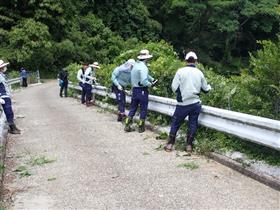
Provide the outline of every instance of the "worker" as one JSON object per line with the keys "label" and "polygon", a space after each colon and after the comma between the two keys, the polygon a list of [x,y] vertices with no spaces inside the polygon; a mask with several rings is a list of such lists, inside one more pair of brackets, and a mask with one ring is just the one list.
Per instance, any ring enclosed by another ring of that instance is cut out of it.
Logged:
{"label": "worker", "polygon": [[94,63],[89,65],[85,72],[84,77],[85,82],[84,82],[86,98],[86,106],[90,106],[94,105],[94,101],[92,101],[92,85],[95,84],[96,84],[96,70],[101,68],[100,67],[98,63],[99,62],[94,62]]}
{"label": "worker", "polygon": [[186,60],[188,66],[178,69],[172,82],[172,89],[177,95],[177,103],[175,111],[173,115],[172,120],[168,143],[164,147],[165,151],[170,152],[173,148],[174,143],[175,145],[176,136],[177,132],[187,116],[188,116],[188,131],[186,137],[186,145],[185,149],[188,154],[191,154],[193,150],[193,143],[195,135],[197,130],[198,124],[198,118],[201,111],[201,107],[200,92],[202,91],[206,93],[211,90],[211,86],[207,84],[207,82],[202,72],[196,67],[197,60],[197,56],[194,52],[190,52],[186,54],[185,60]]}
{"label": "worker", "polygon": [[147,114],[148,104],[148,100],[149,94],[148,89],[149,87],[153,87],[157,82],[154,78],[149,75],[149,71],[147,66],[148,62],[148,60],[152,58],[153,57],[149,52],[147,49],[143,49],[142,51],[141,49],[139,56],[138,55],[138,60],[133,67],[131,74],[132,96],[130,107],[130,110],[128,116],[125,121],[125,126],[124,130],[127,132],[131,132],[132,131],[132,127],[131,126],[133,122],[133,118],[137,110],[138,106],[139,104],[140,106],[140,119],[138,125],[138,129],[139,133],[141,133],[145,131],[145,121]]}
{"label": "worker", "polygon": [[125,89],[131,82],[131,71],[135,62],[135,60],[133,59],[129,59],[123,64],[115,68],[113,72],[112,71],[112,76],[111,78],[113,83],[112,86],[112,90],[115,94],[116,96],[116,100],[118,104],[118,116],[117,121],[121,122],[125,119],[126,115],[125,114],[125,110],[126,98]]}
{"label": "worker", "polygon": [[84,77],[86,69],[88,68],[88,64],[84,62],[81,68],[81,69],[78,70],[77,75],[77,79],[82,90],[81,97],[81,103],[84,104],[85,104],[86,100],[86,95],[85,84],[84,86],[85,82],[85,77]]}
{"label": "worker", "polygon": [[7,121],[9,126],[9,128],[8,132],[12,134],[20,134],[21,132],[16,126],[14,120],[14,115],[12,107],[11,95],[9,87],[8,87],[5,75],[6,70],[7,72],[7,67],[9,63],[6,63],[2,60],[0,60],[0,102],[2,105],[3,110],[6,116]]}

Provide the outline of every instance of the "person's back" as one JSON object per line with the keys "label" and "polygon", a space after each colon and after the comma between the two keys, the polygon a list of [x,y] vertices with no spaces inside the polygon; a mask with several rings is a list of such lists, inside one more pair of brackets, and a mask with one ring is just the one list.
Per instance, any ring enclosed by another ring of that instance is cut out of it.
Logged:
{"label": "person's back", "polygon": [[193,65],[189,65],[189,66],[181,68],[177,71],[176,75],[173,81],[172,86],[173,91],[177,93],[177,100],[179,105],[186,105],[198,102],[200,102],[200,100],[199,95],[201,90],[205,90],[206,92],[207,88],[208,90],[207,83],[202,72],[197,68]]}
{"label": "person's back", "polygon": [[132,87],[139,87],[143,86],[147,87],[151,86],[151,82],[150,84],[149,80],[153,80],[153,78],[149,76],[148,68],[147,68],[146,64],[142,61],[137,61],[134,66],[131,72],[131,83]]}
{"label": "person's back", "polygon": [[[123,87],[127,87],[131,82],[131,67],[124,64],[120,66],[116,67],[112,74],[112,79],[113,83],[117,86],[120,85]],[[114,83],[119,83],[117,84]],[[115,81],[116,80],[118,81]]]}
{"label": "person's back", "polygon": [[172,117],[172,121],[170,130],[169,135],[169,139],[167,143],[164,147],[165,151],[171,152],[175,143],[176,139],[176,135],[180,127],[188,116],[188,131],[186,137],[186,147],[185,149],[190,155],[193,149],[193,145],[194,137],[196,133],[198,124],[198,118],[201,111],[201,102],[199,96],[201,90],[207,92],[211,90],[211,86],[207,84],[203,74],[197,67],[196,69],[197,57],[194,52],[190,52],[186,55],[185,59],[187,63],[186,67],[178,69],[172,82],[172,89],[177,95],[177,103],[176,108]]}
{"label": "person's back", "polygon": [[116,100],[118,104],[118,108],[119,114],[118,112],[118,117],[117,121],[122,122],[125,118],[126,117],[125,112],[126,99],[125,88],[130,85],[131,81],[131,68],[132,70],[134,63],[135,65],[135,60],[133,59],[129,59],[123,64],[115,68],[112,73],[111,77],[111,81],[113,82],[112,86],[112,90],[115,94],[116,96]]}
{"label": "person's back", "polygon": [[22,69],[20,75],[22,78],[27,78],[28,76],[28,72],[24,69]]}

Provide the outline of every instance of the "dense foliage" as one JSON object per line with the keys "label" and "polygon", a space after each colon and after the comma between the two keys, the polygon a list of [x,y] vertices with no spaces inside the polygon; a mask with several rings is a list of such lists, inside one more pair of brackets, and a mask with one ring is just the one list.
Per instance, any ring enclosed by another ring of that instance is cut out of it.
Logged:
{"label": "dense foliage", "polygon": [[248,64],[249,51],[254,52],[260,47],[256,40],[275,40],[279,31],[279,25],[280,17],[278,0],[204,0],[200,1],[190,0],[123,0],[119,1],[99,0],[61,0],[57,1],[45,0],[0,0],[0,57],[7,59],[11,62],[13,68],[18,68],[22,65],[32,69],[39,68],[49,74],[49,68],[54,74],[62,67],[74,62],[97,60],[101,63],[112,63],[113,58],[126,49],[135,47],[126,43],[127,39],[134,39],[133,43],[137,45],[141,42],[156,41],[163,39],[173,45],[180,58],[190,49],[194,50],[200,55],[200,59],[203,63],[213,67],[214,71],[224,75],[239,74],[243,64]]}

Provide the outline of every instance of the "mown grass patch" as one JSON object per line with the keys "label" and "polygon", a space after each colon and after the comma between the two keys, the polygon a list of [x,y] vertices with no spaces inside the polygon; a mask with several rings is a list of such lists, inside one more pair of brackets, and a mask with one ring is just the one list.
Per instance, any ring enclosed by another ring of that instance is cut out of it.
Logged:
{"label": "mown grass patch", "polygon": [[182,168],[189,169],[190,170],[194,170],[199,168],[199,165],[198,164],[194,162],[189,162],[191,163],[183,163],[178,165],[177,167]]}
{"label": "mown grass patch", "polygon": [[48,158],[45,156],[34,156],[36,157],[32,157],[30,161],[30,164],[33,166],[38,165],[42,165],[55,162],[57,160],[55,159]]}
{"label": "mown grass patch", "polygon": [[29,170],[28,170],[26,166],[19,166],[19,168],[18,166],[16,170],[13,171],[19,174],[20,178],[27,177],[32,175]]}

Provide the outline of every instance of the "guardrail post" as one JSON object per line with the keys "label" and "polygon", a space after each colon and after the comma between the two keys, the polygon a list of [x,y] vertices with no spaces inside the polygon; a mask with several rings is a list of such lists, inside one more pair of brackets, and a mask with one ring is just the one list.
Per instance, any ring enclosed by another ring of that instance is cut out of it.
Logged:
{"label": "guardrail post", "polygon": [[38,68],[37,70],[37,83],[41,83],[40,78],[40,72]]}

